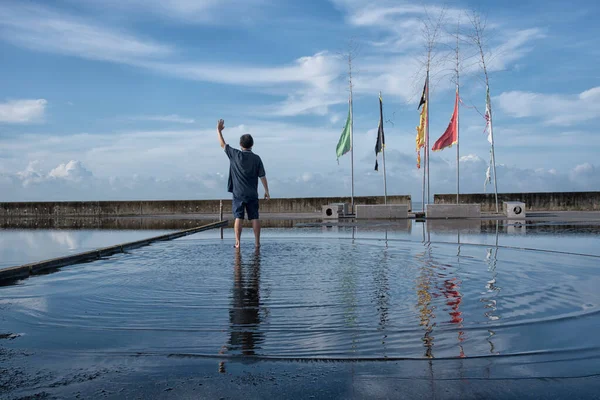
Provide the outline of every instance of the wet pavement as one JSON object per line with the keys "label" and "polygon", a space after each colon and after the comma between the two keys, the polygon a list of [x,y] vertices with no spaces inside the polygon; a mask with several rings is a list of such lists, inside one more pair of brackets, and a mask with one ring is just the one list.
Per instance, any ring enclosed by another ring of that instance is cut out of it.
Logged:
{"label": "wet pavement", "polygon": [[598,398],[600,386],[600,341],[594,333],[600,326],[600,245],[597,226],[543,221],[522,225],[500,221],[464,223],[402,221],[351,225],[298,222],[297,227],[264,229],[262,249],[254,250],[250,229],[244,231],[242,250],[233,250],[233,232],[227,228],[223,242],[216,230],[161,243],[88,264],[77,265],[0,288],[0,398],[42,397],[161,398],[401,398]]}
{"label": "wet pavement", "polygon": [[59,229],[6,229],[0,231],[0,268],[12,267],[53,258],[66,256],[126,242],[133,241],[172,232],[172,230],[125,230]]}

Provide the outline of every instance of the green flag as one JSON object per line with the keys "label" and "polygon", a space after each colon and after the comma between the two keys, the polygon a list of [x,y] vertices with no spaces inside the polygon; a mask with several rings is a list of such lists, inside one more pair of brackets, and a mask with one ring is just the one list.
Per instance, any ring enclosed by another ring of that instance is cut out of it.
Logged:
{"label": "green flag", "polygon": [[351,147],[351,127],[352,121],[351,114],[349,109],[347,120],[345,126],[338,143],[336,149],[336,154],[338,159],[345,154],[350,151]]}

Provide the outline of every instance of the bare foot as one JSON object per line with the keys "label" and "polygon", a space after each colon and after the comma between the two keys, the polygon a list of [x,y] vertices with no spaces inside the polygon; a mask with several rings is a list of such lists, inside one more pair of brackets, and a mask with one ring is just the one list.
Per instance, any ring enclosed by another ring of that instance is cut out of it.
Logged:
{"label": "bare foot", "polygon": [[260,248],[261,244],[260,246],[260,243],[255,243],[255,248],[258,248],[256,249]]}
{"label": "bare foot", "polygon": [[240,243],[238,242],[236,242],[234,246],[234,248],[239,249],[240,247]]}

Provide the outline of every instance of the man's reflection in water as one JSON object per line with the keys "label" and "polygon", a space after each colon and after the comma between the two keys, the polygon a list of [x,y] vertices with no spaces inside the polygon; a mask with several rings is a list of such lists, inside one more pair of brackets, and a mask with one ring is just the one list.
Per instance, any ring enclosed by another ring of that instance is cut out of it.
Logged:
{"label": "man's reflection in water", "polygon": [[[231,306],[229,311],[230,323],[228,344],[221,350],[221,354],[226,352],[237,355],[252,356],[255,354],[255,349],[263,340],[263,334],[259,331],[260,319],[260,289],[259,285],[260,279],[260,248],[256,248],[251,262],[244,264],[240,250],[236,249],[234,260],[234,269]],[[219,366],[220,372],[225,372],[225,367],[222,361]]]}

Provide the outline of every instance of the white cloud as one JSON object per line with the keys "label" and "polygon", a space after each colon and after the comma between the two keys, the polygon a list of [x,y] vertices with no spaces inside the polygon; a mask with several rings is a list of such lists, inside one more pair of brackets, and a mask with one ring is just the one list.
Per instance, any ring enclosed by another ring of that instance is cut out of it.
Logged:
{"label": "white cloud", "polygon": [[[294,62],[275,65],[255,65],[244,63],[183,60],[185,53],[174,46],[135,36],[127,31],[99,24],[91,20],[72,16],[43,7],[8,3],[0,6],[0,35],[4,40],[35,50],[53,52],[91,59],[122,63],[182,79],[254,87],[261,91],[283,97],[281,101],[249,111],[276,117],[283,117],[309,114],[323,116],[328,114],[331,106],[346,103],[345,78],[346,66],[339,57],[327,51],[297,58]],[[383,2],[375,8],[361,1],[336,1],[345,13],[350,23],[361,29],[382,29],[389,36],[383,41],[408,44],[394,50],[403,54],[389,57],[390,46],[368,46],[368,51],[357,59],[355,67],[358,71],[355,80],[356,95],[383,91],[407,101],[414,99],[421,84],[422,66],[418,60],[422,57],[422,39],[419,32],[427,9],[406,3]],[[225,5],[215,1],[170,0],[166,1],[151,0],[143,3],[143,9],[155,13],[192,18],[196,15],[220,14],[223,8],[238,10],[242,5],[241,1],[231,0]],[[502,30],[494,42],[495,56],[490,61],[490,70],[503,68],[521,58],[528,50],[527,45],[541,34],[536,28],[518,31]],[[130,2],[111,1],[106,6],[110,8],[120,7],[126,10],[139,9],[142,1]],[[449,67],[448,62],[437,62],[431,76],[442,76]],[[465,10],[450,8],[446,10],[446,17],[453,22]],[[452,87],[450,80],[438,78],[437,88],[443,90]],[[429,7],[427,11],[434,18],[441,8]],[[377,37],[365,32],[366,40]],[[467,72],[478,72],[475,64]],[[448,41],[450,37],[444,34],[440,41]],[[440,61],[444,59],[445,50],[440,52]]]}
{"label": "white cloud", "polygon": [[[285,93],[286,100],[267,109],[263,112],[282,116],[317,113],[322,115],[327,112],[327,106],[341,101],[337,92],[332,89],[332,83],[339,78],[343,68],[339,58],[326,52],[300,57],[290,63],[277,65],[253,65],[230,62],[225,63],[181,61],[182,52],[175,47],[148,39],[138,37],[126,31],[102,25],[87,19],[76,17],[38,6],[9,3],[0,5],[0,39],[37,51],[57,53],[89,59],[121,63],[188,80],[265,88],[278,88],[280,93]],[[189,16],[195,10],[202,15],[203,10],[223,6],[214,2],[198,3],[172,0],[166,3],[155,1],[143,6],[175,10]]]}
{"label": "white cloud", "polygon": [[[259,12],[269,4],[264,0],[129,0],[125,1],[115,0],[85,0],[83,4],[94,6],[101,9],[112,8],[122,12],[126,11],[137,18],[144,15],[151,15],[158,18],[191,24],[224,25],[234,21],[238,23],[250,22],[262,14]],[[72,0],[80,5],[82,1]]]}
{"label": "white cloud", "polygon": [[47,102],[45,99],[38,99],[34,100],[12,100],[4,103],[0,103],[0,123],[12,123],[21,124],[39,122],[43,120],[45,113]]}
{"label": "white cloud", "polygon": [[[546,37],[544,33],[538,28],[530,28],[521,30],[507,30],[501,32],[501,38],[502,42],[495,45],[486,55],[486,62],[488,70],[491,72],[507,69],[509,65],[523,58],[529,52],[530,52],[535,41]],[[485,34],[488,35],[493,33],[491,31]]]}
{"label": "white cloud", "polygon": [[[210,172],[198,173],[176,174],[168,178],[160,178],[148,174],[120,175],[103,177],[97,176],[79,161],[72,160],[45,173],[34,160],[24,171],[13,174],[0,174],[0,185],[1,201],[85,200],[146,199],[206,199],[225,198],[230,195],[225,191],[227,177],[225,165]],[[563,171],[539,168],[531,169],[502,165],[497,165],[498,179],[499,192],[525,192],[597,190],[600,185],[600,175],[596,173],[597,167],[588,162]],[[272,193],[277,197],[337,196],[350,194],[350,176],[347,157],[343,157],[339,166],[334,163],[318,169],[300,169],[310,167],[296,163],[297,167],[284,173],[275,168],[275,163],[267,164],[269,182]],[[388,194],[411,194],[416,202],[420,201],[421,172],[415,168],[413,155],[394,150],[386,151]],[[355,160],[355,192],[357,196],[382,194],[382,172],[373,172],[373,156],[367,156]],[[475,153],[461,157],[461,193],[482,193],[487,163]],[[455,189],[455,164],[439,159],[431,159],[431,185],[433,193],[453,193]],[[494,186],[488,186],[488,193]]]}
{"label": "white cloud", "polygon": [[44,177],[39,167],[39,161],[36,160],[29,163],[25,170],[16,173],[16,177],[20,180],[25,187],[33,183],[36,183],[42,181]]}
{"label": "white cloud", "polygon": [[195,123],[195,120],[191,118],[182,117],[176,114],[171,114],[169,115],[147,115],[131,117],[128,119],[138,121],[145,121],[166,122],[170,122],[182,124],[191,124]]}
{"label": "white cloud", "polygon": [[540,118],[547,124],[553,124],[565,126],[574,125],[581,122],[596,119],[600,117],[600,87],[595,87],[576,95],[543,94],[541,93],[517,91],[505,92],[501,94],[494,99],[500,108],[509,115],[518,118],[531,117]]}
{"label": "white cloud", "polygon": [[87,178],[92,177],[92,173],[84,167],[80,161],[71,160],[66,164],[61,164],[49,172],[48,176],[52,178],[69,180],[72,181],[80,181]]}
{"label": "white cloud", "polygon": [[6,41],[34,50],[71,55],[89,59],[128,63],[142,59],[149,59],[171,55],[173,51],[171,47],[149,40],[141,39],[121,30],[108,28],[87,20],[59,13],[44,7],[9,2],[0,5],[0,37]]}
{"label": "white cloud", "polygon": [[339,77],[340,70],[340,60],[327,52],[320,52],[310,56],[299,57],[292,64],[273,66],[258,66],[229,63],[223,64],[193,63],[153,62],[141,64],[146,67],[169,75],[173,75],[185,79],[248,86],[267,86],[287,84],[303,84],[326,91],[330,86],[331,82]]}

